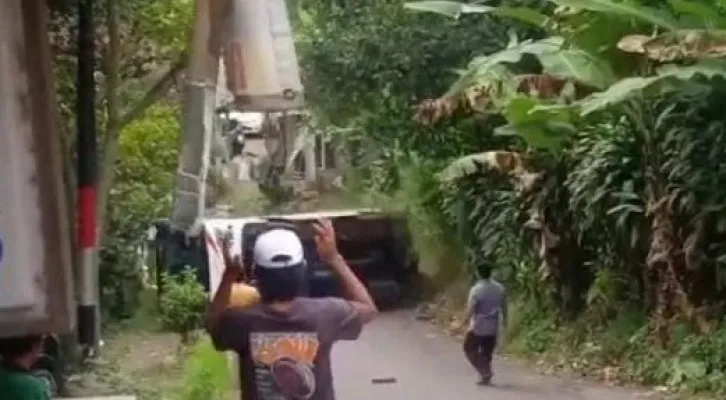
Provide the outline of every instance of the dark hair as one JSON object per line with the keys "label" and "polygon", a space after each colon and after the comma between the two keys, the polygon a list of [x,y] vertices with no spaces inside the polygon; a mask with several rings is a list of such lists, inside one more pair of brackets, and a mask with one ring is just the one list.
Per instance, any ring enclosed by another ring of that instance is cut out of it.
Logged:
{"label": "dark hair", "polygon": [[307,294],[307,268],[305,262],[282,268],[267,268],[258,266],[255,268],[257,283],[257,288],[260,294],[261,301],[266,303],[280,301],[289,301]]}
{"label": "dark hair", "polygon": [[24,356],[31,352],[38,346],[42,344],[44,336],[39,334],[35,334],[33,335],[28,335],[16,337],[0,338],[0,356],[6,361],[11,361]]}
{"label": "dark hair", "polygon": [[489,279],[491,276],[493,265],[488,261],[481,260],[483,261],[478,261],[476,264],[476,272],[479,279]]}

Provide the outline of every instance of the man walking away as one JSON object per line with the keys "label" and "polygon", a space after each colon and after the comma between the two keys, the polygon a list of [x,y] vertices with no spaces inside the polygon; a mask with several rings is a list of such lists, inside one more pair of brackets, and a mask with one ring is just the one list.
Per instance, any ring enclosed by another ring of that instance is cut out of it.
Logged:
{"label": "man walking away", "polygon": [[468,360],[480,375],[479,385],[490,385],[493,374],[492,369],[493,352],[496,346],[499,329],[506,327],[507,317],[507,302],[505,289],[500,283],[491,278],[491,265],[486,262],[480,262],[477,266],[478,280],[471,289],[468,298],[467,311],[465,321],[469,321],[469,328],[465,338],[463,349]]}
{"label": "man walking away", "polygon": [[340,255],[336,246],[335,232],[330,221],[321,221],[314,225],[317,251],[321,259],[338,275],[346,298],[304,298],[304,287],[308,274],[301,240],[294,231],[280,228],[272,229],[259,235],[253,247],[253,254],[258,288],[261,298],[260,303],[244,308],[228,307],[232,287],[242,270],[240,263],[229,261],[228,249],[225,253],[227,266],[206,318],[207,328],[218,350],[233,350],[239,354],[243,400],[301,399],[310,400],[335,400],[333,386],[330,355],[333,344],[340,340],[357,340],[363,326],[375,317],[377,309],[366,289]]}
{"label": "man walking away", "polygon": [[38,378],[32,375],[31,368],[43,354],[44,348],[44,335],[28,335],[28,336],[5,338],[0,339],[0,398],[16,400],[51,400],[50,389]]}

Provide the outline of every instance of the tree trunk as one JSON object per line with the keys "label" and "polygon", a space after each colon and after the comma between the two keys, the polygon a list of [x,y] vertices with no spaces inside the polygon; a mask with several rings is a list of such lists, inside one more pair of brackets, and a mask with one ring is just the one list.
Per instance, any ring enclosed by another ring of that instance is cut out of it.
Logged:
{"label": "tree trunk", "polygon": [[115,178],[115,165],[118,155],[118,141],[121,131],[130,123],[142,116],[147,109],[166,95],[174,84],[177,76],[186,68],[186,55],[182,54],[174,65],[170,67],[169,71],[157,81],[141,100],[132,106],[121,116],[116,119],[116,123],[107,127],[105,135],[104,150],[101,165],[101,175],[99,181],[99,185],[97,209],[99,245],[103,243],[106,232],[108,197]]}
{"label": "tree trunk", "polygon": [[664,348],[669,347],[671,328],[675,317],[681,317],[689,321],[697,333],[702,334],[710,331],[710,325],[706,319],[703,310],[695,307],[683,285],[686,270],[685,257],[681,241],[677,235],[667,205],[669,198],[665,189],[665,179],[658,174],[651,171],[647,191],[649,199],[647,213],[651,216],[652,228],[652,234],[649,252],[646,263],[649,271],[657,278],[656,334],[660,345]]}
{"label": "tree trunk", "polygon": [[671,330],[675,317],[681,317],[689,321],[698,334],[710,331],[710,327],[703,311],[694,306],[683,286],[686,269],[686,261],[682,242],[678,235],[668,208],[670,197],[667,188],[667,179],[661,172],[663,150],[659,147],[655,132],[646,123],[642,111],[643,104],[633,103],[632,107],[628,106],[623,108],[637,134],[636,139],[640,144],[645,166],[646,201],[645,214],[650,221],[651,233],[646,265],[646,280],[653,283],[652,289],[655,293],[655,333],[660,346],[666,349],[670,344]]}
{"label": "tree trunk", "polygon": [[114,171],[118,137],[118,131],[116,127],[119,121],[118,86],[118,76],[120,72],[120,62],[121,58],[120,49],[119,20],[117,0],[107,0],[107,13],[106,17],[109,41],[104,64],[106,79],[105,93],[106,103],[106,126],[103,144],[101,148],[102,153],[101,162],[101,172],[98,183],[97,219],[98,239],[98,246],[100,247],[105,232],[108,192],[111,186],[112,175],[110,171]]}

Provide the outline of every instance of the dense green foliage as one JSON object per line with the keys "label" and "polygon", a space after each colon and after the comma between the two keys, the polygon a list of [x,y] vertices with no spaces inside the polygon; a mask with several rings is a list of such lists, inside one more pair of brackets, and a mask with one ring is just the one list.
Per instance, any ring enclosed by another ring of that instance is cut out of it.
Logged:
{"label": "dense green foliage", "polygon": [[[724,303],[724,204],[723,180],[724,122],[718,114],[724,99],[726,68],[723,46],[724,10],[718,1],[552,0],[469,4],[421,1],[406,5],[412,15],[405,16],[403,1],[347,3],[345,8],[308,6],[299,14],[300,52],[309,101],[321,123],[355,128],[346,138],[368,158],[354,167],[361,189],[407,209],[418,236],[429,237],[425,244],[444,243],[443,255],[461,254],[462,247],[476,259],[491,260],[523,306],[520,328],[527,351],[562,350],[547,343],[566,343],[575,354],[590,354],[597,365],[609,365],[625,358],[624,376],[694,389],[723,390],[724,359],[704,354],[722,354]],[[431,11],[459,19],[435,18],[416,11]],[[456,80],[448,71],[469,64]],[[461,264],[450,258],[441,269],[455,269]],[[433,94],[440,98],[421,102]],[[439,276],[458,276],[450,271]]]}
{"label": "dense green foliage", "polygon": [[124,129],[120,137],[120,153],[116,164],[117,180],[110,194],[108,236],[101,253],[101,267],[102,301],[105,309],[112,317],[129,317],[138,305],[138,296],[142,283],[142,273],[139,251],[151,221],[169,214],[176,167],[178,160],[179,112],[177,107],[161,104],[150,108],[145,117],[132,123]]}
{"label": "dense green foliage", "polygon": [[[383,158],[390,159],[397,148],[406,148],[410,144],[427,145],[432,152],[448,151],[451,156],[478,149],[476,135],[470,134],[469,140],[457,140],[455,135],[447,139],[415,124],[410,118],[412,106],[445,90],[455,75],[455,68],[468,60],[474,52],[484,49],[491,51],[507,44],[506,28],[496,24],[484,24],[472,19],[458,23],[444,20],[430,15],[416,15],[404,10],[399,2],[383,1],[346,2],[345,6],[309,7],[302,1],[296,24],[297,44],[308,103],[322,123],[345,127],[352,127],[368,141],[376,142],[365,144]],[[388,147],[391,153],[384,155],[381,148],[376,148],[378,144],[396,144]],[[385,109],[385,119],[379,114]],[[413,131],[420,131],[420,135],[413,135]]]}

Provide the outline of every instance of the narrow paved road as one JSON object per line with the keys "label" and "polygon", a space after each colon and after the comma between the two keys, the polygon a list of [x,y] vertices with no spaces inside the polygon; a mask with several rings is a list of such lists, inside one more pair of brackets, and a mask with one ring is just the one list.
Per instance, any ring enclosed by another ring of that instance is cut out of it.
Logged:
{"label": "narrow paved road", "polygon": [[[333,358],[337,397],[342,400],[467,400],[482,399],[511,400],[623,400],[638,399],[661,400],[641,392],[542,376],[515,363],[502,360],[496,361],[494,385],[488,388],[475,385],[476,375],[465,362],[458,342],[448,337],[429,324],[416,321],[408,310],[381,314],[378,320],[368,326],[359,341],[338,343],[334,349]],[[395,383],[372,383],[372,379],[395,378]]]}

